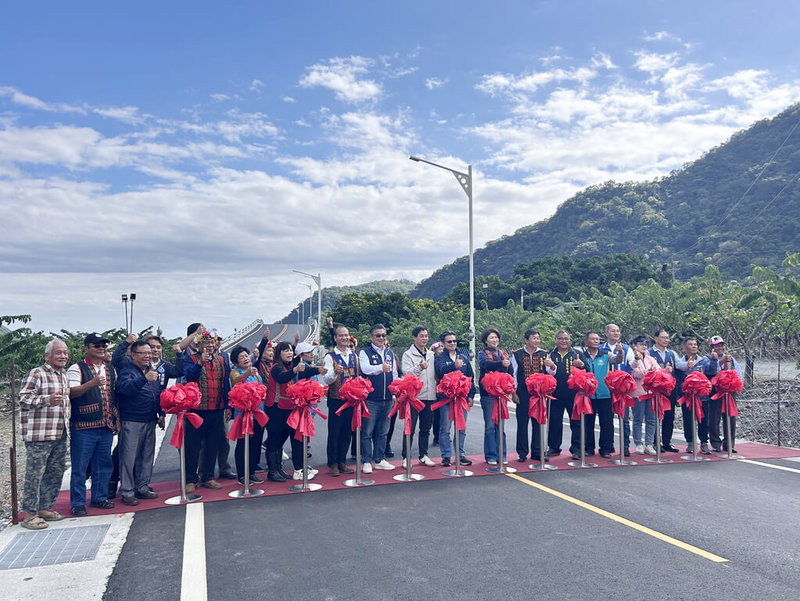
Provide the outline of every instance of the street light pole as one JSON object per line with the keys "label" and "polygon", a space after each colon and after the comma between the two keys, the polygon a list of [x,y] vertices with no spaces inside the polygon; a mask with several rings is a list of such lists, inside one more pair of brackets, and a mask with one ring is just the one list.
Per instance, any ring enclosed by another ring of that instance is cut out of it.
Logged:
{"label": "street light pole", "polygon": [[291,270],[294,272],[305,276],[310,278],[317,284],[318,290],[318,311],[317,315],[318,323],[318,330],[322,329],[321,328],[322,298],[321,273],[319,273],[316,275],[297,270]]}
{"label": "street light pole", "polygon": [[467,173],[462,172],[413,155],[408,158],[413,161],[425,163],[450,172],[454,175],[460,185],[468,197],[469,248],[469,282],[470,330],[469,337],[470,359],[473,369],[473,373],[477,373],[475,366],[475,362],[476,352],[475,345],[474,280],[474,262],[473,257],[474,253],[473,242],[474,237],[473,232],[473,196],[472,173],[472,165],[468,165],[468,169]]}

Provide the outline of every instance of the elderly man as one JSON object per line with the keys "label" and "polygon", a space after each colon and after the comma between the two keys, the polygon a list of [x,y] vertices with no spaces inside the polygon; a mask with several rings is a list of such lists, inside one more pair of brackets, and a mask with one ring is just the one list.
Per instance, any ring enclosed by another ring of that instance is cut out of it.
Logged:
{"label": "elderly man", "polygon": [[363,426],[361,434],[361,450],[364,473],[372,473],[374,459],[376,469],[387,470],[396,469],[384,458],[389,424],[388,413],[393,403],[393,397],[389,389],[389,384],[398,377],[397,365],[393,351],[386,345],[387,335],[384,324],[374,324],[370,330],[371,344],[363,349],[359,355],[359,364],[363,375],[369,379],[374,389],[367,398],[366,402],[370,415],[362,421]]}
{"label": "elderly man", "polygon": [[152,499],[158,497],[157,493],[150,491],[149,486],[153,466],[155,447],[155,426],[158,422],[163,428],[164,414],[160,407],[160,394],[159,373],[151,367],[152,350],[146,342],[136,341],[130,347],[131,361],[119,373],[116,386],[121,422],[120,443],[121,502],[126,505],[138,505],[138,499]]}
{"label": "elderly man", "polygon": [[[735,439],[736,425],[736,417],[730,416],[731,432],[728,432],[727,419],[722,419],[722,398],[716,399],[711,398],[708,404],[707,419],[708,434],[712,448],[715,452],[727,451],[729,442]],[[716,335],[707,340],[710,351],[701,361],[703,371],[710,380],[721,371],[729,369],[735,370],[740,377],[742,376],[741,368],[737,361],[728,352],[726,355],[725,342],[721,336]],[[720,438],[720,424],[722,420],[724,440]],[[712,389],[711,397],[717,393],[717,389]],[[732,447],[731,452],[736,453],[736,449]]]}
{"label": "elderly man", "polygon": [[[575,391],[568,388],[568,379],[571,373],[572,367],[584,368],[583,355],[572,348],[570,334],[563,330],[556,332],[555,338],[556,348],[551,351],[545,362],[547,372],[556,378],[557,385],[554,393],[555,399],[551,403],[550,425],[548,435],[548,456],[558,456],[561,452],[563,429],[563,416],[565,411],[570,418],[574,403]],[[573,459],[579,459],[580,447],[580,420],[570,420],[571,435],[570,444],[570,451]]]}
{"label": "elderly man", "polygon": [[64,516],[52,510],[59,491],[65,467],[67,439],[67,430],[70,414],[69,391],[69,380],[65,368],[68,358],[67,344],[55,338],[47,344],[44,351],[45,363],[29,372],[23,381],[19,396],[21,428],[21,435],[26,447],[26,469],[23,489],[22,508],[25,514],[22,524],[26,529],[36,530],[48,528],[47,522],[61,520]]}
{"label": "elderly man", "polygon": [[86,515],[86,488],[85,479],[87,467],[91,464],[92,492],[90,506],[100,509],[111,509],[115,504],[107,499],[112,467],[111,450],[114,434],[119,432],[119,419],[115,393],[115,370],[104,362],[109,340],[93,332],[84,339],[85,358],[69,368],[71,408],[71,469],[70,500],[72,514],[76,516]]}

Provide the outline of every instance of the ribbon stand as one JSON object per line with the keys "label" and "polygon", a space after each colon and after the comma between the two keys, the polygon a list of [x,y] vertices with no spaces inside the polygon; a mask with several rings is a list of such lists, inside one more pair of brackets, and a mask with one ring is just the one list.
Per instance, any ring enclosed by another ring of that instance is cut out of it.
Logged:
{"label": "ribbon stand", "polygon": [[544,424],[539,424],[540,432],[540,462],[537,464],[529,464],[527,468],[538,471],[555,470],[559,467],[547,463],[546,454],[548,431],[549,431],[550,411],[550,399],[546,399],[546,418]]}
{"label": "ribbon stand", "polygon": [[[497,407],[498,417],[498,466],[487,466],[486,471],[494,473],[516,473],[518,469],[505,466],[503,458],[505,449],[504,440],[504,421],[502,410],[501,412],[502,407]],[[500,396],[494,399],[495,403],[507,403],[506,397]]]}
{"label": "ribbon stand", "polygon": [[306,492],[315,491],[321,489],[323,485],[316,483],[309,483],[308,478],[308,436],[303,435],[303,477],[302,484],[291,485],[288,490],[292,492]]}
{"label": "ribbon stand", "polygon": [[644,458],[644,462],[655,463],[672,463],[673,461],[669,459],[662,459],[661,434],[662,420],[660,417],[659,406],[660,402],[659,395],[656,393],[652,401],[655,406],[655,421],[656,419],[654,438],[656,455],[655,458],[651,457]]}
{"label": "ribbon stand", "polygon": [[697,402],[695,393],[691,395],[692,437],[692,454],[681,456],[681,460],[694,461],[708,461],[708,457],[702,457],[698,455],[699,440],[697,431],[696,402]]}
{"label": "ribbon stand", "polygon": [[587,463],[585,459],[585,431],[584,412],[579,413],[580,419],[580,461],[571,461],[567,464],[572,467],[585,468],[594,468],[599,467],[594,463]]}
{"label": "ribbon stand", "polygon": [[[343,482],[343,486],[354,487],[369,486],[375,484],[374,480],[361,478],[362,469],[361,450],[360,436],[361,430],[361,426],[357,426],[354,430],[355,434],[356,448],[356,468],[355,472],[356,476],[354,479],[348,479]],[[360,410],[360,407],[355,407],[354,410]],[[304,457],[304,465],[306,461]]]}
{"label": "ribbon stand", "polygon": [[259,489],[250,489],[250,461],[249,456],[250,434],[244,433],[244,469],[245,473],[244,478],[244,489],[238,489],[230,492],[227,496],[234,498],[254,497],[263,495],[266,491]]}
{"label": "ribbon stand", "polygon": [[728,450],[717,455],[720,457],[724,457],[728,459],[745,459],[742,455],[733,456],[733,450],[735,447],[735,438],[731,436],[732,432],[731,425],[731,412],[730,414],[731,405],[735,406],[735,401],[730,393],[726,393],[723,397],[723,406],[725,417],[725,426],[726,430],[725,435],[725,440]]}
{"label": "ribbon stand", "polygon": [[[461,469],[460,456],[460,433],[462,430],[455,429],[453,440],[453,450],[455,462],[454,469],[446,470],[442,472],[444,476],[453,477],[465,477],[472,476],[473,472],[465,469]],[[451,408],[454,407],[455,403],[451,403]],[[453,420],[454,429],[456,424],[455,420]]]}
{"label": "ribbon stand", "polygon": [[[411,446],[411,434],[404,434],[406,473],[393,476],[393,480],[406,482],[415,481],[419,481],[425,479],[424,475],[412,473]],[[406,419],[411,420],[410,414]]]}
{"label": "ribbon stand", "polygon": [[624,414],[627,408],[628,407],[623,407],[623,415],[618,415],[619,427],[619,436],[620,454],[619,459],[612,460],[608,463],[621,466],[626,465],[637,465],[636,461],[624,459],[624,427],[625,419]]}
{"label": "ribbon stand", "polygon": [[[198,494],[193,494],[187,497],[185,484],[186,478],[185,455],[185,429],[183,429],[181,437],[181,445],[179,450],[180,462],[180,472],[181,494],[177,496],[170,497],[163,502],[168,505],[176,505],[194,502],[202,499],[202,496]],[[182,416],[178,416],[178,419],[186,419]]]}

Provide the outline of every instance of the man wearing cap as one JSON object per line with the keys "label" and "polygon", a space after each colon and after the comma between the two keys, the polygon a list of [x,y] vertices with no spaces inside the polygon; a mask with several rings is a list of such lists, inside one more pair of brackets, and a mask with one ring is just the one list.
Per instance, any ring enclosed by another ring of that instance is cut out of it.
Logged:
{"label": "man wearing cap", "polygon": [[25,444],[26,454],[25,480],[23,488],[22,509],[25,514],[22,524],[26,529],[37,530],[48,527],[47,522],[60,520],[64,517],[52,509],[58,494],[65,469],[67,434],[70,413],[69,390],[70,384],[65,368],[68,358],[68,348],[62,340],[54,339],[47,343],[44,352],[45,364],[35,368],[23,380],[19,395],[21,430],[21,437]]}
{"label": "man wearing cap", "polygon": [[[709,438],[712,449],[717,452],[728,449],[728,441],[735,440],[736,417],[730,415],[731,433],[728,432],[727,419],[722,420],[722,398],[716,399],[710,398],[708,405],[707,420]],[[710,379],[722,370],[734,369],[741,378],[742,374],[741,369],[736,360],[729,354],[725,354],[725,342],[721,336],[715,335],[708,340],[710,351],[704,358],[702,369],[706,376]],[[723,421],[724,433],[724,439],[720,439],[720,421]],[[716,389],[712,389],[711,398],[717,393]],[[731,452],[737,453],[734,447]]]}
{"label": "man wearing cap", "polygon": [[86,487],[85,480],[87,468],[91,462],[91,473],[92,489],[90,506],[101,509],[111,509],[115,504],[107,499],[112,468],[111,449],[114,434],[119,433],[119,416],[115,393],[116,371],[104,362],[109,340],[93,332],[84,339],[85,358],[68,369],[71,405],[71,468],[70,501],[72,514],[76,516],[86,515]]}
{"label": "man wearing cap", "polygon": [[337,416],[336,411],[345,403],[339,396],[339,390],[344,382],[359,375],[358,357],[350,347],[350,336],[348,328],[344,326],[337,326],[334,331],[335,348],[324,357],[324,366],[327,370],[325,375],[321,376],[320,380],[322,384],[328,386],[327,396],[328,418],[327,461],[330,476],[338,476],[343,473],[353,473],[353,469],[346,464],[346,455],[351,436],[351,425],[353,409],[348,407]]}

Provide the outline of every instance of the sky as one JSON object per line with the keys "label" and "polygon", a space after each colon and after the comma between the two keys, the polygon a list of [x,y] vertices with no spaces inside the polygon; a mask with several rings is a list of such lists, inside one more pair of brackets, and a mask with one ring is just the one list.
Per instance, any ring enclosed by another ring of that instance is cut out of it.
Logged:
{"label": "sky", "polygon": [[407,278],[418,281],[468,251],[467,197],[451,173],[407,159],[413,154],[460,171],[473,167],[475,247],[552,215],[560,203],[587,186],[609,181],[647,180],[671,173],[759,119],[770,118],[800,99],[800,47],[795,43],[800,4],[793,0],[750,1],[453,1],[389,3],[372,0],[267,2],[145,1],[134,3],[84,2],[3,2],[0,21],[0,315],[30,314],[33,330],[101,331],[126,325],[120,294],[135,292],[134,329],[160,325],[168,337],[180,336],[189,322],[200,321],[226,335],[256,319],[277,320],[308,296],[307,279],[291,270],[320,274],[323,286],[356,284],[378,279]]}

